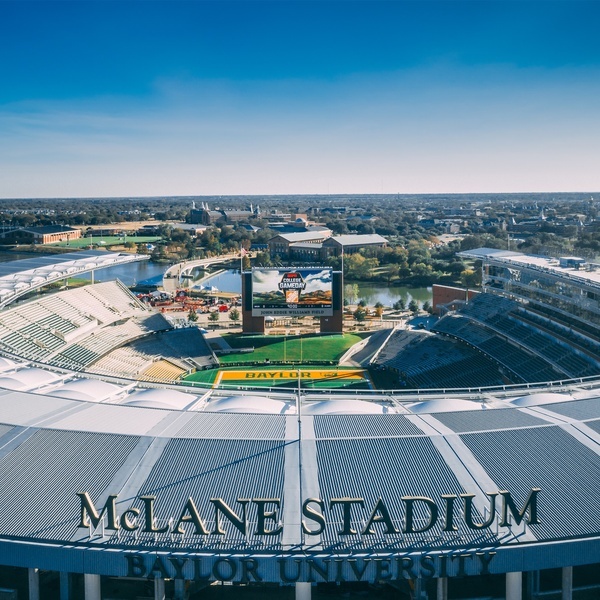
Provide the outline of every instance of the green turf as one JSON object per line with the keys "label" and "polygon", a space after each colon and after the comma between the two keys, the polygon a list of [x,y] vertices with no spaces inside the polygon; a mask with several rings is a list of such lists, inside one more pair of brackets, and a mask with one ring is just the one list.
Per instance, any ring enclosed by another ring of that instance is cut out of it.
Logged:
{"label": "green turf", "polygon": [[204,384],[212,385],[220,369],[211,369],[209,370],[197,371],[183,378],[187,382],[196,382]]}
{"label": "green turf", "polygon": [[232,353],[218,357],[222,364],[263,362],[267,360],[275,362],[308,363],[312,361],[321,361],[325,364],[330,363],[336,363],[350,347],[362,340],[366,336],[353,334],[313,336],[245,336],[233,334],[223,336],[232,348],[243,348],[254,347],[254,352],[248,353]]}
{"label": "green turf", "polygon": [[88,236],[73,240],[51,244],[52,246],[73,248],[74,249],[88,248],[93,243],[94,247],[107,247],[115,245],[122,245],[126,242],[142,243],[143,244],[156,242],[161,239],[160,236],[94,236],[91,238]]}
{"label": "green turf", "polygon": [[[297,378],[273,380],[269,379],[237,380],[227,380],[222,382],[221,385],[224,389],[255,388],[297,388]],[[349,380],[341,377],[338,379],[334,378],[317,380],[306,380],[301,381],[301,389],[372,389],[366,380]],[[186,382],[195,382],[206,385],[212,385],[217,377],[220,369],[212,369],[193,373],[183,378]],[[253,367],[252,370],[273,370],[274,367],[260,366],[262,367]],[[241,370],[234,367],[226,370]],[[343,373],[344,369],[340,367],[339,372]],[[312,367],[300,367],[307,370]],[[356,370],[353,368],[348,368],[348,370]]]}
{"label": "green turf", "polygon": [[[290,380],[263,381],[253,381],[251,384],[246,381],[241,381],[237,383],[233,381],[224,382],[221,387],[225,389],[267,388],[272,389],[278,388],[293,389],[298,389],[297,380]],[[351,383],[342,379],[335,379],[327,381],[301,382],[301,389],[361,389],[366,390],[371,388],[366,381],[355,381]]]}

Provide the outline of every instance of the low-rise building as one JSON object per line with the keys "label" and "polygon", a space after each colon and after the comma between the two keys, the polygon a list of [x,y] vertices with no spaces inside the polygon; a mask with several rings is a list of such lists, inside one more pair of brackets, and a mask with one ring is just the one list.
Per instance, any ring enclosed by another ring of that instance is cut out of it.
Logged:
{"label": "low-rise building", "polygon": [[290,246],[295,243],[314,244],[322,244],[325,240],[331,236],[331,231],[327,229],[325,230],[280,234],[270,239],[268,243],[269,247],[269,251],[272,256],[278,255],[287,258],[290,256]]}
{"label": "low-rise building", "polygon": [[66,242],[81,238],[81,230],[62,225],[49,225],[51,226],[27,227],[20,229],[20,237],[30,237],[32,242],[38,244],[47,244],[61,242]]}
{"label": "low-rise building", "polygon": [[323,258],[334,256],[339,256],[343,253],[348,254],[356,253],[365,248],[382,248],[387,246],[387,240],[382,236],[378,234],[348,234],[344,235],[334,236],[330,238],[323,243],[322,254]]}

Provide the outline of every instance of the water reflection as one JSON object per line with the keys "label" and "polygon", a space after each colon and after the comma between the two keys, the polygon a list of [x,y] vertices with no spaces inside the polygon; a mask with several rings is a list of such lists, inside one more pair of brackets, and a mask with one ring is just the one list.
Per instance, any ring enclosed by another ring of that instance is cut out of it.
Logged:
{"label": "water reflection", "polygon": [[239,270],[227,270],[223,272],[209,277],[202,282],[203,285],[208,285],[215,286],[219,291],[235,293],[241,294],[241,278]]}
{"label": "water reflection", "polygon": [[379,302],[385,306],[392,307],[394,303],[403,298],[406,306],[414,299],[421,307],[425,301],[432,301],[432,287],[418,287],[398,286],[388,287],[384,284],[378,284],[358,283],[359,292],[358,295],[358,301],[363,300],[370,306],[374,305]]}
{"label": "water reflection", "polygon": [[108,281],[118,279],[128,286],[132,286],[148,280],[154,280],[155,285],[160,285],[162,281],[162,277],[168,266],[168,265],[154,263],[148,260],[111,267],[95,271],[95,282]]}

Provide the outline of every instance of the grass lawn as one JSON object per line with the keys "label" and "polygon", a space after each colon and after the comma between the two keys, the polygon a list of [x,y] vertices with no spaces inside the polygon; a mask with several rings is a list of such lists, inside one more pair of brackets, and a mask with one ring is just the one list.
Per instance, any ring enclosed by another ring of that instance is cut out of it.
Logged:
{"label": "grass lawn", "polygon": [[115,245],[122,245],[127,241],[137,243],[152,243],[161,239],[160,236],[128,236],[124,238],[123,236],[93,236],[91,240],[89,236],[73,240],[50,244],[51,246],[72,248],[74,249],[89,248],[90,244],[93,242],[94,247],[109,247]]}
{"label": "grass lawn", "polygon": [[278,336],[272,335],[251,336],[235,334],[225,334],[224,338],[232,348],[245,348],[254,347],[254,352],[248,353],[232,353],[218,357],[223,365],[242,362],[249,363],[263,362],[267,360],[274,362],[288,362],[301,363],[311,361],[323,361],[323,363],[336,363],[350,347],[363,339],[369,334],[355,334],[308,336]]}

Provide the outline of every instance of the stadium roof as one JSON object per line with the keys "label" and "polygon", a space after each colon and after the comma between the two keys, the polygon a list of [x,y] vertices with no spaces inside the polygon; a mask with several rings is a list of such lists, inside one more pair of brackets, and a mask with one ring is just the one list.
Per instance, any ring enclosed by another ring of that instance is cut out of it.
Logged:
{"label": "stadium roof", "polygon": [[44,256],[9,262],[0,263],[0,309],[24,294],[53,282],[79,274],[110,266],[149,259],[146,255],[90,250],[59,255]]}
{"label": "stadium roof", "polygon": [[[375,559],[431,553],[473,558],[487,551],[501,573],[596,562],[600,535],[594,502],[600,494],[600,382],[525,388],[507,386],[488,391],[406,395],[370,390],[357,393],[309,390],[234,392],[128,381],[53,371],[14,360],[0,363],[0,450],[0,562],[8,565],[15,555],[27,565],[34,555],[46,569],[61,570],[76,562],[96,573],[127,575],[124,557],[135,551],[155,559],[160,554],[224,561],[224,555],[271,557],[272,569],[280,572],[275,556],[368,557]],[[103,515],[96,524],[82,522],[82,498],[87,498]],[[305,517],[316,527],[306,503],[322,514],[324,526],[318,533],[301,529]],[[124,527],[110,527],[108,507],[112,501]],[[235,512],[248,509],[248,528],[236,525]],[[145,530],[132,523],[152,506]],[[222,513],[224,532],[220,532],[215,506],[226,506]],[[534,518],[529,500],[535,495],[540,518]],[[457,575],[457,563],[448,559],[449,575]],[[205,518],[207,530],[199,533],[199,518]],[[263,536],[259,523],[274,530]],[[278,581],[269,570],[264,581]],[[407,527],[409,505],[414,526]],[[489,516],[494,526],[480,525]],[[172,531],[175,520],[184,531]],[[200,517],[194,521],[190,506]]]}
{"label": "stadium roof", "polygon": [[594,263],[587,263],[587,269],[578,269],[571,267],[564,267],[560,266],[560,261],[556,258],[539,256],[504,250],[488,248],[480,248],[461,252],[457,255],[468,258],[482,260],[491,260],[498,261],[517,266],[540,269],[564,278],[573,280],[581,284],[586,284],[596,286],[600,285],[600,264]]}
{"label": "stadium roof", "polygon": [[359,400],[349,399],[345,399],[335,400],[334,399],[317,402],[307,404],[303,410],[303,414],[315,415],[364,414],[383,414],[396,411],[381,404]]}
{"label": "stadium roof", "polygon": [[[164,388],[133,391],[120,405],[111,400],[86,402],[55,397],[67,391],[93,389],[82,380],[71,380],[47,396],[6,390],[0,396],[0,469],[0,501],[3,507],[0,536],[39,542],[80,544],[120,551],[155,543],[171,551],[222,551],[234,544],[240,550],[282,551],[297,546],[282,535],[260,540],[250,531],[244,537],[230,528],[224,538],[197,539],[193,536],[98,534],[78,526],[77,492],[87,491],[100,508],[107,494],[115,494],[121,501],[150,494],[157,498],[157,523],[181,510],[181,498],[193,497],[201,514],[210,514],[210,498],[222,498],[229,506],[236,507],[237,498],[286,498],[281,519],[289,523],[288,505],[299,493],[296,481],[301,477],[311,498],[360,497],[370,509],[381,497],[390,505],[395,520],[402,495],[437,499],[442,494],[474,494],[474,506],[481,515],[490,499],[481,491],[511,490],[520,506],[531,488],[540,488],[540,524],[471,531],[456,517],[457,532],[443,531],[440,523],[428,534],[386,536],[378,525],[368,537],[341,539],[333,526],[319,537],[306,536],[306,550],[377,553],[392,544],[396,551],[478,549],[488,546],[526,549],[531,543],[573,538],[586,539],[597,535],[597,516],[585,499],[597,497],[600,462],[600,393],[578,401],[568,394],[536,394],[530,406],[518,407],[522,400],[493,402],[493,408],[482,410],[481,403],[449,398],[444,413],[441,401],[417,404],[400,414],[390,405],[347,398],[305,403],[300,423],[290,399],[256,395],[221,397],[204,404],[204,410],[177,410],[181,399],[196,401],[196,396]],[[43,523],[22,507],[42,502],[47,509]],[[102,395],[126,390],[103,386]],[[298,458],[297,439],[302,439],[302,460]],[[20,371],[22,378],[36,372],[26,368]],[[16,481],[28,481],[27,485],[12,485]]]}

